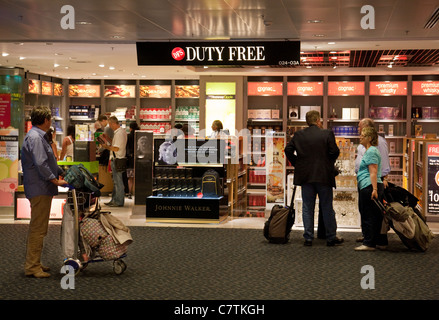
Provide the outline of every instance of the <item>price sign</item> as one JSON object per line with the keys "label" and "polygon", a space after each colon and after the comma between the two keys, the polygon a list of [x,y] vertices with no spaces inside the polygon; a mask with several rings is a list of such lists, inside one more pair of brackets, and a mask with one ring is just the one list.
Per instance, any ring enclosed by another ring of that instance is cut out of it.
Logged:
{"label": "price sign", "polygon": [[439,144],[434,144],[432,143],[427,145],[428,165],[427,169],[428,171],[427,178],[428,176],[428,182],[427,205],[427,212],[430,214],[439,214]]}

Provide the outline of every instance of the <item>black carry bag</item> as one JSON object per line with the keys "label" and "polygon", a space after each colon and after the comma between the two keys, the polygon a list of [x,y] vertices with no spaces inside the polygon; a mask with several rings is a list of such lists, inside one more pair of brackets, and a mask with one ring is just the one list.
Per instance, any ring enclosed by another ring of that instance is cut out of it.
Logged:
{"label": "black carry bag", "polygon": [[221,190],[220,177],[218,172],[212,169],[209,169],[203,174],[201,184],[201,192],[203,195],[203,197],[217,197],[221,195]]}
{"label": "black carry bag", "polygon": [[115,170],[118,172],[125,172],[127,168],[127,158],[117,158],[114,152],[113,152],[115,164]]}
{"label": "black carry bag", "polygon": [[271,243],[280,244],[284,244],[288,243],[292,226],[294,225],[295,217],[294,201],[296,189],[296,186],[294,186],[293,193],[290,206],[285,206],[275,205],[272,209],[269,219],[265,223],[263,232],[266,239]]}

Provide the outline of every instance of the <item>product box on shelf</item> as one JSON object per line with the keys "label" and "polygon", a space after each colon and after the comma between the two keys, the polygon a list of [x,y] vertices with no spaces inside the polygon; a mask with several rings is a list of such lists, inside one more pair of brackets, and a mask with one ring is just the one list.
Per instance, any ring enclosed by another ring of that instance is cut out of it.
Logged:
{"label": "product box on shelf", "polygon": [[274,119],[279,119],[280,117],[280,110],[274,109],[272,110],[271,111],[271,118]]}
{"label": "product box on shelf", "polygon": [[369,110],[369,117],[373,119],[399,119],[402,115],[400,106],[396,107],[379,107],[371,106]]}
{"label": "product box on shelf", "polygon": [[313,110],[320,112],[321,112],[320,107],[321,106],[300,106],[300,120],[306,120],[306,113]]}

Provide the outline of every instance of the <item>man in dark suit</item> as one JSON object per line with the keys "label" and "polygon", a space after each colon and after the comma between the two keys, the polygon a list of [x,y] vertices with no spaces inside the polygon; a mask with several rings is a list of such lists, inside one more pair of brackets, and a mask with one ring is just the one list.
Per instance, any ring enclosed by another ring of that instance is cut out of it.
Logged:
{"label": "man in dark suit", "polygon": [[343,239],[336,237],[336,231],[337,227],[336,223],[335,214],[332,204],[333,200],[333,192],[332,188],[335,187],[335,178],[334,165],[335,161],[339,155],[340,151],[336,143],[334,133],[330,130],[322,129],[321,119],[318,111],[309,111],[306,115],[306,121],[309,127],[295,133],[291,140],[285,148],[285,154],[294,167],[294,185],[301,185],[303,205],[302,208],[303,216],[305,245],[311,246],[314,235],[314,213],[316,197],[318,195],[326,230],[327,245],[332,246],[341,244]]}

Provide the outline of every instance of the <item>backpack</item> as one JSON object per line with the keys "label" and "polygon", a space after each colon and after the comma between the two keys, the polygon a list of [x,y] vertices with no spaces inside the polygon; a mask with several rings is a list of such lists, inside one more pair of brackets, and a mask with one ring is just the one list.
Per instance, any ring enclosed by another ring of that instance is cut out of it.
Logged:
{"label": "backpack", "polygon": [[203,174],[201,184],[201,192],[203,195],[203,197],[217,197],[221,195],[221,187],[219,173],[213,169],[209,169]]}
{"label": "backpack", "polygon": [[72,165],[67,171],[64,180],[66,181],[76,189],[80,191],[89,192],[93,192],[98,198],[101,194],[100,190],[105,186],[98,182],[87,168],[86,168],[81,164],[77,165]]}
{"label": "backpack", "polygon": [[265,238],[271,243],[280,244],[284,244],[288,243],[291,230],[292,226],[294,225],[295,217],[294,200],[295,196],[296,186],[294,186],[293,196],[292,198],[290,207],[277,205],[273,206],[269,219],[265,222],[263,232]]}

